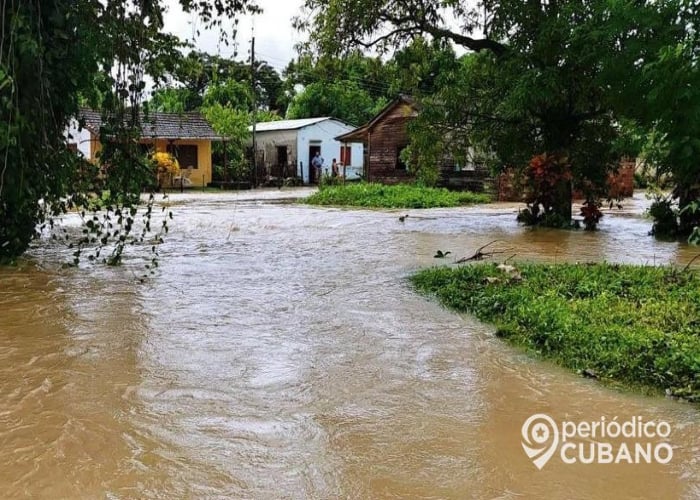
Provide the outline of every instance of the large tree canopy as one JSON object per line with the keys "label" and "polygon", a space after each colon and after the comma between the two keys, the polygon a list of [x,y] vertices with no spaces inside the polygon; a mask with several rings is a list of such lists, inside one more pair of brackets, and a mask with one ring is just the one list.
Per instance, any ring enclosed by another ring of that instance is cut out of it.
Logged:
{"label": "large tree canopy", "polygon": [[487,36],[471,36],[480,26],[488,28],[490,20],[484,17],[484,10],[493,10],[487,5],[495,2],[484,1],[483,6],[461,0],[406,0],[399,2],[391,0],[305,0],[304,5],[307,12],[295,20],[295,25],[298,29],[311,31],[314,35],[310,41],[313,47],[324,53],[338,53],[350,47],[374,48],[380,50],[392,49],[404,45],[417,36],[429,35],[436,39],[449,40],[473,51],[488,50],[500,55],[507,47],[494,38]]}

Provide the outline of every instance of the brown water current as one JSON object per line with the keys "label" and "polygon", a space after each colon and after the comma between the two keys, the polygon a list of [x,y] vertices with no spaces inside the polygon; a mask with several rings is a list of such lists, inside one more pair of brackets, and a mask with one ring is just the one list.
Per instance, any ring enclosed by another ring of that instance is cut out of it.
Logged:
{"label": "brown water current", "polygon": [[[492,240],[518,260],[687,264],[697,251],[680,244],[656,242],[646,235],[651,223],[640,216],[646,203],[641,195],[605,217],[598,233],[532,230],[516,225],[514,204],[441,210],[367,211],[315,208],[238,195],[185,194],[171,197],[176,218],[161,252],[161,266],[155,277],[139,284],[135,261],[118,268],[61,269],[70,252],[47,242],[36,247],[19,267],[0,269],[0,498],[427,498],[700,499],[700,437],[698,408],[667,399],[620,392],[531,357],[493,337],[493,328],[449,311],[411,290],[406,277],[421,267],[444,263],[432,257],[438,248],[460,258]],[[669,464],[565,464],[556,456],[540,471],[522,450],[521,425],[534,413],[545,413],[557,421],[625,420],[636,416],[670,423],[673,458]]]}

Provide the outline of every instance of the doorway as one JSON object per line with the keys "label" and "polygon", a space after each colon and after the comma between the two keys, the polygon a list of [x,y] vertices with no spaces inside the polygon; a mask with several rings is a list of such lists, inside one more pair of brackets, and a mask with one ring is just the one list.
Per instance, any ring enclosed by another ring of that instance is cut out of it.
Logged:
{"label": "doorway", "polygon": [[311,145],[309,148],[309,183],[314,184],[318,183],[319,179],[317,178],[317,174],[316,169],[312,166],[312,161],[316,154],[321,152],[321,145]]}

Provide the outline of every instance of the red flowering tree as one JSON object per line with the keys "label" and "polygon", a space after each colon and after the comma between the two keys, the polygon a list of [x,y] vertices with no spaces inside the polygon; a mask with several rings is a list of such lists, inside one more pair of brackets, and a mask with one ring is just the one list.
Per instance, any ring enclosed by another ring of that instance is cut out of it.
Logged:
{"label": "red flowering tree", "polygon": [[572,189],[571,185],[573,177],[570,164],[565,156],[545,153],[533,157],[523,172],[523,182],[526,193],[527,208],[519,214],[519,220],[529,225],[544,225],[554,227],[568,226],[571,219],[571,199]]}

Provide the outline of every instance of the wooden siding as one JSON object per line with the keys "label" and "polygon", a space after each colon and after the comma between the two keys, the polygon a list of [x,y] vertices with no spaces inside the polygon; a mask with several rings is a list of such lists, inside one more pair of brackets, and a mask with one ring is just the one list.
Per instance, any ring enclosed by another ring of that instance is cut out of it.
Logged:
{"label": "wooden siding", "polygon": [[391,184],[410,181],[415,178],[405,170],[397,169],[397,152],[408,144],[407,124],[417,114],[411,106],[401,103],[396,106],[369,130],[368,143],[369,150],[368,159],[369,164],[368,175],[370,181]]}
{"label": "wooden siding", "polygon": [[[388,184],[393,184],[412,181],[416,177],[405,170],[397,168],[397,156],[399,151],[409,143],[407,128],[409,122],[417,116],[416,108],[407,103],[398,101],[396,105],[377,120],[368,130],[367,140],[368,146],[368,177],[370,181]],[[488,191],[492,189],[492,182],[489,171],[484,168],[456,171],[454,159],[446,154],[440,166],[440,178],[437,185],[451,188],[462,189],[468,189],[474,191]]]}

